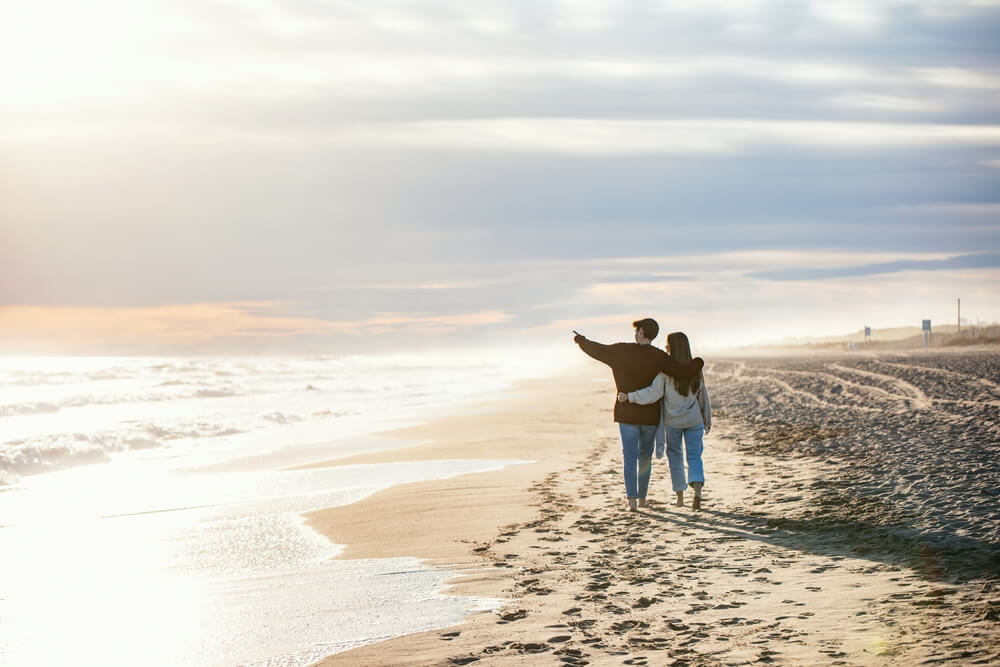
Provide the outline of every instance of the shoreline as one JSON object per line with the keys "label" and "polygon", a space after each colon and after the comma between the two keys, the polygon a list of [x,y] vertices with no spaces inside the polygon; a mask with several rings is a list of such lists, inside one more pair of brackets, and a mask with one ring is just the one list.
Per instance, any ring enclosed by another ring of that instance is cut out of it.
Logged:
{"label": "shoreline", "polygon": [[510,400],[486,406],[488,411],[448,418],[396,433],[430,440],[416,446],[333,461],[327,464],[467,458],[471,449],[483,456],[536,461],[491,472],[393,487],[352,505],[308,514],[309,524],[345,548],[340,558],[415,556],[455,574],[443,593],[506,599],[499,609],[474,613],[458,626],[402,636],[329,656],[316,665],[565,664],[661,664],[667,659],[684,663],[883,664],[971,658],[1000,661],[1000,645],[995,638],[998,600],[989,577],[956,582],[928,576],[891,549],[858,551],[844,533],[785,518],[823,502],[822,483],[843,471],[842,463],[788,451],[760,454],[744,446],[749,424],[721,412],[707,441],[705,503],[700,513],[666,504],[672,497],[665,460],[655,461],[650,491],[653,507],[636,514],[626,514],[620,475],[620,446],[611,416],[613,386],[605,367],[584,368],[572,382],[563,377],[528,382]]}
{"label": "shoreline", "polygon": [[[438,418],[426,423],[371,435],[410,441],[408,445],[299,466],[303,468],[453,459],[502,459],[516,462],[501,469],[449,478],[396,485],[351,504],[323,509],[303,515],[309,526],[343,548],[337,559],[415,557],[456,574],[445,593],[503,598],[502,577],[485,575],[476,548],[491,543],[505,526],[531,520],[538,512],[529,487],[538,479],[570,464],[577,453],[563,446],[567,438],[584,437],[588,428],[574,423],[574,410],[600,411],[612,387],[610,380],[586,369],[549,378],[522,381],[500,398],[463,407],[460,414]],[[562,394],[562,405],[547,405]],[[553,429],[552,423],[561,423],[565,428]]]}

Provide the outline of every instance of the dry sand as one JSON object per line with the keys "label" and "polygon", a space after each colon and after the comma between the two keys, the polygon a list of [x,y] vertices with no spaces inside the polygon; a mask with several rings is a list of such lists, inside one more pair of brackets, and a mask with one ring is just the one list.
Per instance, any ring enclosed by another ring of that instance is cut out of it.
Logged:
{"label": "dry sand", "polygon": [[[605,367],[595,364],[580,375],[525,384],[512,400],[398,434],[430,441],[410,448],[334,461],[327,464],[481,457],[531,459],[536,463],[446,480],[397,486],[353,505],[312,513],[310,524],[346,548],[341,558],[418,556],[458,574],[447,593],[502,597],[510,601],[497,611],[474,614],[463,625],[394,639],[328,657],[321,665],[664,664],[987,664],[1000,662],[1000,577],[997,530],[998,354],[778,361],[714,362],[706,373],[717,411],[714,431],[706,438],[706,498],[701,512],[666,504],[671,495],[665,460],[654,462],[651,508],[636,514],[625,513],[617,431],[610,417],[615,393]],[[960,465],[940,453],[942,433],[967,454]]]}

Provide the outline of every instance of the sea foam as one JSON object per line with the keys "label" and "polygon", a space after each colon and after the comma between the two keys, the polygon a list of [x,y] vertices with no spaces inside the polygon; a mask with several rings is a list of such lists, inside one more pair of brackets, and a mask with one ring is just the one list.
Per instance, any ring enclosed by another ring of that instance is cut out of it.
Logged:
{"label": "sea foam", "polygon": [[148,664],[307,665],[328,654],[384,638],[459,623],[468,611],[497,605],[496,600],[451,597],[437,592],[452,575],[409,558],[354,561],[332,560],[341,549],[304,524],[304,512],[354,502],[391,485],[496,469],[523,462],[500,460],[427,461],[298,469],[301,464],[406,444],[368,434],[454,412],[459,404],[498,391],[520,377],[551,372],[551,360],[513,368],[483,357],[449,355],[290,359],[0,359],[0,472],[9,480],[0,495],[0,662],[43,664],[76,661],[116,665]]}
{"label": "sea foam", "polygon": [[248,455],[261,443],[311,442],[421,420],[430,412],[500,389],[527,372],[525,367],[511,368],[485,355],[360,356],[348,357],[211,359],[91,358],[0,359],[0,485],[24,476],[84,464],[111,461],[131,453],[168,448],[200,448],[207,456]]}

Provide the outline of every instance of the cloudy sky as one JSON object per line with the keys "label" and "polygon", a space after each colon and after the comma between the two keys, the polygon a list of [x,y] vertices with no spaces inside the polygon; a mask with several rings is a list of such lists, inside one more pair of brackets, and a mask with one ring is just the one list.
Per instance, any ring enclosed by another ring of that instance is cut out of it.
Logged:
{"label": "cloudy sky", "polygon": [[537,344],[568,341],[571,327],[602,340],[629,339],[632,319],[653,315],[666,330],[684,329],[700,349],[777,339],[955,320],[957,297],[971,321],[1000,318],[1000,0],[833,1],[665,0],[396,1],[244,0],[35,0],[0,5],[0,353],[348,352],[479,343]]}

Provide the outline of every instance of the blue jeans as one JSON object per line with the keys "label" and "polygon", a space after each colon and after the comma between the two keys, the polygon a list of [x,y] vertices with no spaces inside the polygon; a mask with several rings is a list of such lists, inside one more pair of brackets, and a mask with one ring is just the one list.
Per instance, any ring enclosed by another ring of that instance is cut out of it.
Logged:
{"label": "blue jeans", "polygon": [[624,481],[626,489],[626,494],[629,499],[646,497],[651,473],[651,460],[654,448],[656,426],[639,425],[619,423],[622,445]]}
{"label": "blue jeans", "polygon": [[[666,426],[667,457],[669,464],[673,489],[676,492],[684,491],[690,482],[704,482],[704,472],[702,460],[704,425],[682,429]],[[684,461],[681,446],[682,438],[685,444],[688,472],[687,483],[685,481]]]}

